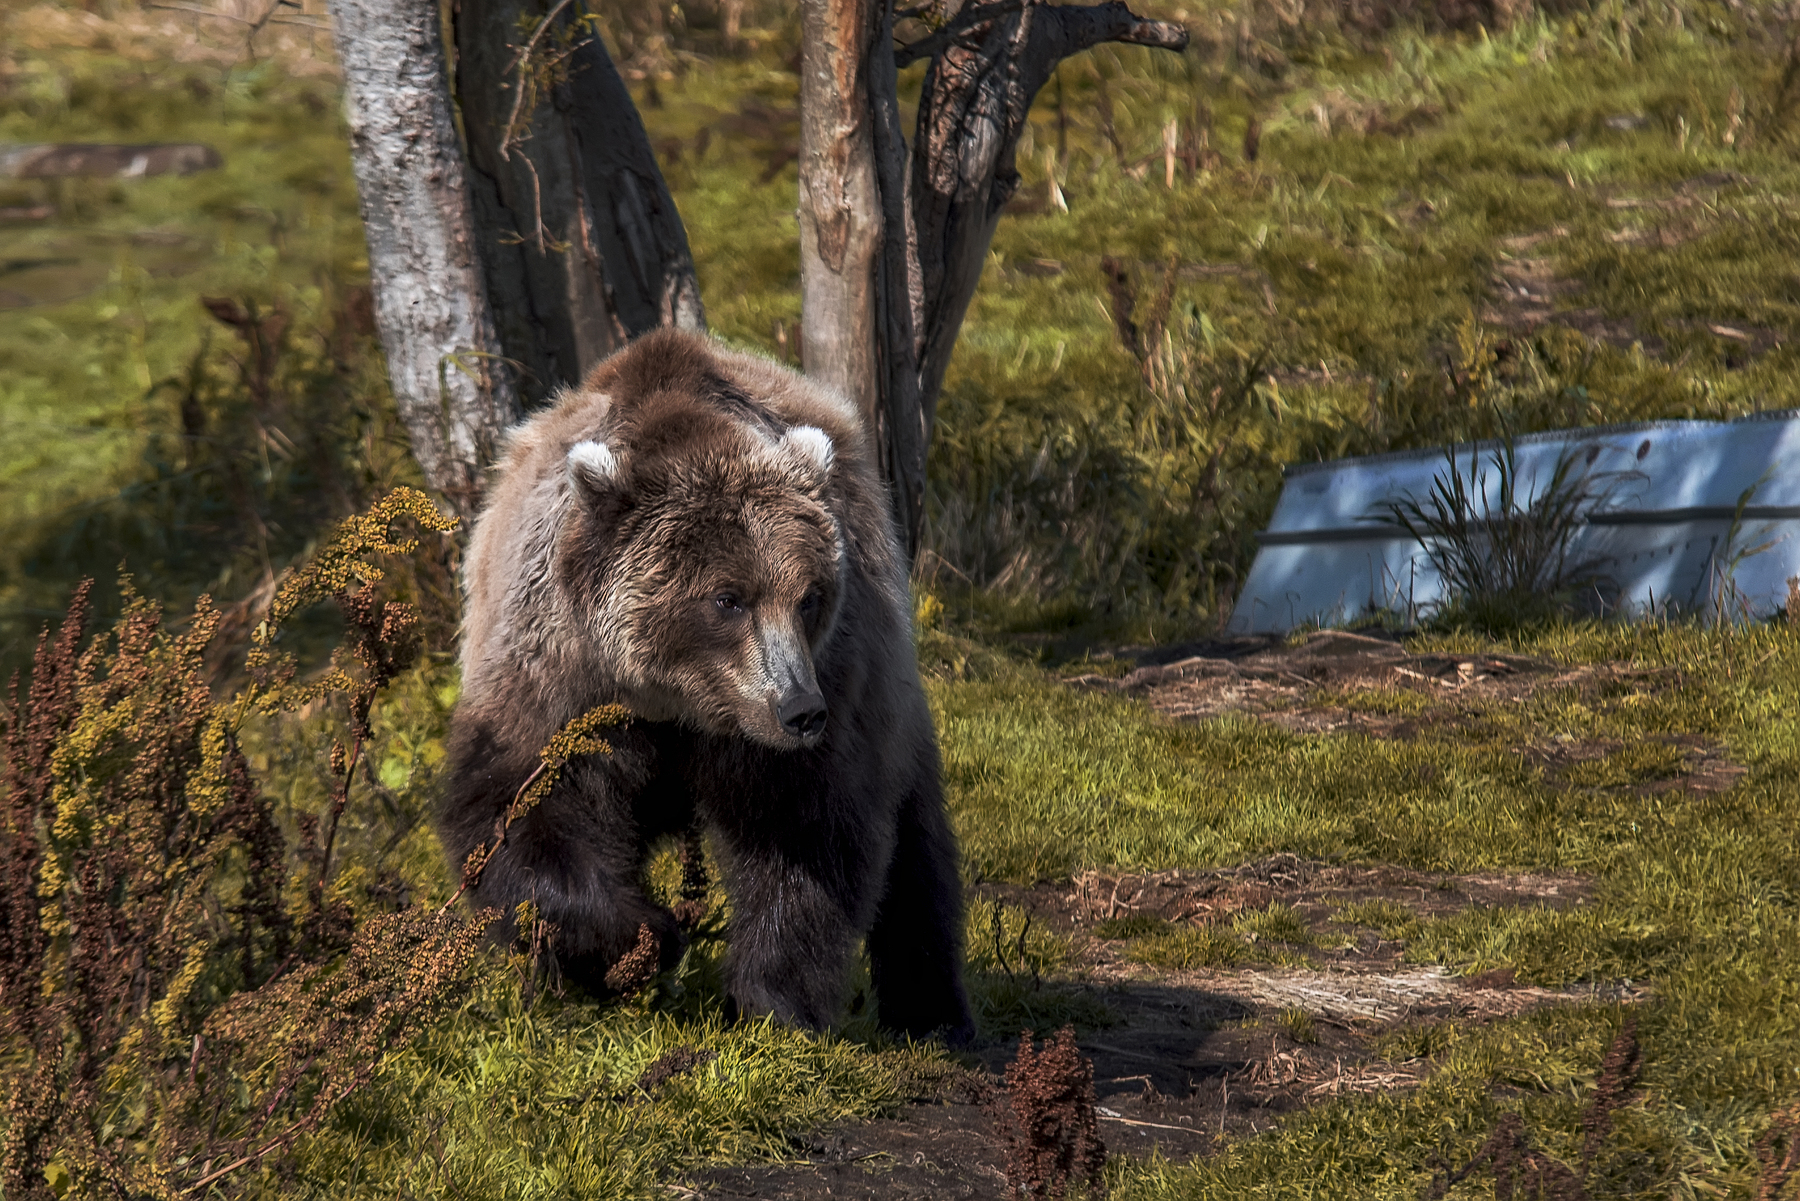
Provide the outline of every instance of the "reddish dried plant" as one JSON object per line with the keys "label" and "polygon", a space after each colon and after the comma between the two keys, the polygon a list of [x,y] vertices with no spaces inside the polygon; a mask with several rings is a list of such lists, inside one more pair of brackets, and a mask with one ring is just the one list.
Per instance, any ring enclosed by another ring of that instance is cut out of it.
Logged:
{"label": "reddish dried plant", "polygon": [[1768,1129],[1755,1145],[1760,1169],[1755,1201],[1790,1201],[1800,1190],[1789,1191],[1788,1185],[1800,1172],[1800,1102],[1795,1102],[1776,1113]]}
{"label": "reddish dried plant", "polygon": [[648,986],[656,976],[660,965],[660,941],[647,924],[640,924],[634,947],[612,965],[605,974],[604,981],[607,987],[626,997],[634,996]]}
{"label": "reddish dried plant", "polygon": [[[62,1195],[174,1196],[259,1160],[318,1124],[327,1110],[368,1079],[374,1062],[460,992],[487,923],[415,912],[379,916],[357,928],[347,907],[327,901],[334,832],[366,755],[372,702],[413,655],[412,615],[372,591],[381,573],[365,556],[413,549],[387,532],[402,515],[439,530],[448,524],[420,493],[399,492],[341,528],[339,538],[285,581],[254,641],[251,683],[234,698],[214,703],[206,657],[219,625],[218,611],[203,597],[184,633],[167,632],[159,608],[129,591],[114,628],[82,650],[91,587],[79,587],[60,630],[40,640],[28,688],[0,708],[0,1089],[7,1097],[0,1157],[0,1194],[10,1199]],[[331,755],[335,789],[324,813],[303,824],[301,847],[290,849],[237,741],[242,724],[256,710],[271,714],[329,696],[344,702],[354,747]],[[352,634],[330,671],[299,686],[294,665],[271,651],[279,623],[300,606],[337,596]]]}
{"label": "reddish dried plant", "polygon": [[1079,1052],[1072,1027],[1065,1027],[1039,1049],[1035,1049],[1029,1032],[1022,1033],[1018,1053],[1004,1074],[1004,1091],[995,1094],[989,1103],[997,1138],[1007,1156],[1006,1174],[1011,1195],[1032,1198],[1065,1197],[1072,1182],[1085,1182],[1090,1197],[1104,1196],[1102,1177],[1107,1152],[1097,1130],[1092,1063]]}

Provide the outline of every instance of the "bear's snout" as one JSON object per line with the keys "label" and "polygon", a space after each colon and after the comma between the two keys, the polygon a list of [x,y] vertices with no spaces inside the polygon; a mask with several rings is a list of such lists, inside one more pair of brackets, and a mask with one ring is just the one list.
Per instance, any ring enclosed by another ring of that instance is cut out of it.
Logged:
{"label": "bear's snout", "polygon": [[796,691],[783,698],[776,707],[776,718],[785,732],[811,743],[821,735],[827,721],[828,711],[824,697],[816,691]]}

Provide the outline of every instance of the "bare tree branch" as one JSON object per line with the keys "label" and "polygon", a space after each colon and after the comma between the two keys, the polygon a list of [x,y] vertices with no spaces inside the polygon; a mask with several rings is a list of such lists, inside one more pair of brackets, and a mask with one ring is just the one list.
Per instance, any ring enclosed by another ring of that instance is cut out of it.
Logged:
{"label": "bare tree branch", "polygon": [[1002,3],[988,4],[962,10],[955,19],[923,38],[895,49],[895,66],[904,68],[918,61],[936,56],[962,35],[979,25],[1006,14],[1022,11],[1026,0],[1006,0]]}

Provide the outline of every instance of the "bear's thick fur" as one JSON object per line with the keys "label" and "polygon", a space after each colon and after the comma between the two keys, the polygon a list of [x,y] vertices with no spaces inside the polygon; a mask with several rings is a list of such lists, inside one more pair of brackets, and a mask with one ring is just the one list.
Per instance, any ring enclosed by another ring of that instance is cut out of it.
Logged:
{"label": "bear's thick fur", "polygon": [[606,969],[633,946],[641,923],[658,935],[666,966],[684,945],[673,915],[644,895],[640,873],[652,842],[700,823],[712,833],[732,911],[725,970],[736,1009],[819,1028],[837,1016],[849,958],[865,934],[882,1022],[901,1031],[966,1038],[973,1028],[961,978],[962,908],[955,842],[944,813],[934,732],[913,656],[905,569],[866,429],[848,401],[778,365],[671,330],[645,336],[598,366],[584,383],[514,431],[468,548],[462,694],[451,725],[452,782],[437,825],[453,868],[486,838],[538,761],[538,752],[566,721],[603,702],[621,702],[636,718],[607,736],[615,753],[571,763],[543,802],[513,826],[473,897],[508,912],[528,898],[559,930],[555,951],[564,975],[598,992]]}

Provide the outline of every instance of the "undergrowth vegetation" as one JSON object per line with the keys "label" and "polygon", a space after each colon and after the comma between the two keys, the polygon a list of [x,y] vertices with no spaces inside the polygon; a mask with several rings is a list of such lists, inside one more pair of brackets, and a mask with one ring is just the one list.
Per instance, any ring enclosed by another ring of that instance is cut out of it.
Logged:
{"label": "undergrowth vegetation", "polygon": [[[1039,101],[1018,159],[1024,183],[996,241],[939,410],[917,616],[968,877],[1021,887],[1095,868],[1229,865],[1276,852],[1440,873],[1570,870],[1597,881],[1590,904],[1420,914],[1394,901],[1343,907],[1339,924],[1403,942],[1410,961],[1597,994],[1489,1024],[1448,1022],[1391,1031],[1379,1052],[1433,1062],[1418,1088],[1327,1101],[1194,1162],[1113,1159],[1105,1183],[1119,1197],[1486,1195],[1513,1131],[1601,1196],[1750,1196],[1795,1128],[1800,980],[1800,633],[1787,626],[1543,623],[1495,639],[1467,629],[1414,637],[1414,649],[1631,667],[1603,693],[1549,686],[1521,704],[1473,705],[1407,739],[1291,734],[1244,715],[1175,725],[1125,696],[1072,690],[1018,652],[1201,635],[1224,616],[1289,462],[1581,424],[1780,409],[1795,399],[1795,33],[1787,7],[1688,0],[1384,5],[1246,0],[1173,10],[1197,35],[1183,58],[1109,47],[1065,64]],[[130,571],[134,592],[91,597],[117,635],[55,644],[8,722],[4,1161],[6,1195],[92,1196],[103,1179],[165,1194],[208,1177],[217,1195],[653,1197],[697,1163],[787,1156],[797,1133],[934,1095],[957,1068],[942,1051],[884,1040],[862,976],[841,1030],[825,1036],[722,1022],[716,939],[632,1001],[603,1006],[547,992],[528,964],[474,948],[465,922],[411,925],[457,890],[428,825],[455,687],[453,546],[392,563],[381,603],[417,610],[417,654],[277,684],[238,666],[293,563],[339,518],[413,477],[383,384],[329,56],[163,10],[0,3],[0,141],[207,141],[225,166],[183,179],[0,181],[0,621],[6,666],[21,666],[80,578]],[[715,331],[798,363],[795,21],[778,5],[599,6],[686,219]],[[967,926],[971,994],[984,1038],[1107,1025],[1105,997],[1073,986],[1082,948],[1011,905],[975,902]],[[1126,920],[1095,931],[1149,971],[1307,965],[1321,950],[1289,912],[1267,909],[1203,929]],[[1592,1150],[1588,1120],[1627,1015],[1598,992],[1631,981],[1640,1061]],[[1699,739],[1748,770],[1720,791],[1663,790]],[[282,644],[319,669],[342,624],[295,610]],[[1419,692],[1368,688],[1334,698],[1347,712],[1419,718]],[[179,628],[161,622],[206,589],[223,599]],[[280,713],[230,707],[267,687],[296,702]],[[111,904],[132,912],[115,927],[68,915]],[[1296,1043],[1313,1033],[1299,1013],[1276,1023]],[[1571,741],[1606,752],[1555,768]],[[403,981],[420,963],[441,967],[421,992]],[[290,692],[316,677],[336,699]]]}

